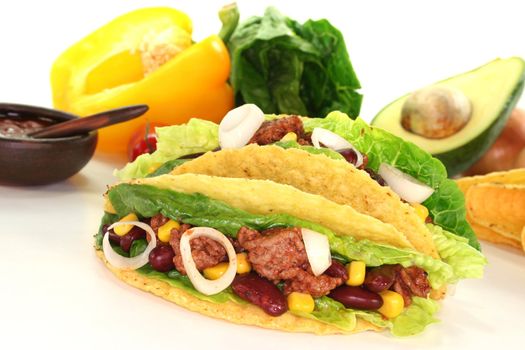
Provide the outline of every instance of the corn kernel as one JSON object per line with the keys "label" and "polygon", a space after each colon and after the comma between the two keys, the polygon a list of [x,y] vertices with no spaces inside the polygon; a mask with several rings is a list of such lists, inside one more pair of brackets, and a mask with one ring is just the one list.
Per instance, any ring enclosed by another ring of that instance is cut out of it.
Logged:
{"label": "corn kernel", "polygon": [[247,254],[245,253],[241,253],[237,254],[237,273],[240,274],[246,273],[251,271],[251,265],[247,258]]}
{"label": "corn kernel", "polygon": [[293,132],[288,132],[285,136],[284,135],[280,141],[286,142],[287,141],[297,141],[297,134]]}
{"label": "corn kernel", "polygon": [[116,211],[113,206],[110,200],[106,198],[104,204],[104,211],[111,214],[116,214]]}
{"label": "corn kernel", "polygon": [[214,266],[207,268],[203,270],[204,277],[210,280],[215,280],[220,278],[225,273],[228,268],[229,264],[228,262],[223,262]]}
{"label": "corn kernel", "polygon": [[311,313],[314,309],[315,305],[313,297],[309,294],[301,293],[297,292],[293,292],[288,295],[287,300],[288,306],[290,311],[301,312]]}
{"label": "corn kernel", "polygon": [[362,261],[352,261],[346,266],[349,277],[347,281],[346,282],[347,285],[352,286],[359,286],[363,284],[365,279],[366,271],[366,266],[364,262]]}
{"label": "corn kernel", "polygon": [[424,206],[418,203],[411,203],[411,205],[414,209],[417,215],[425,222],[429,214],[429,213],[428,209]]}
{"label": "corn kernel", "polygon": [[[127,234],[133,227],[132,223],[127,225],[119,225],[114,227],[113,230],[118,236],[123,236]],[[119,220],[119,222],[136,221],[138,221],[138,217],[134,213],[130,213]]]}
{"label": "corn kernel", "polygon": [[171,219],[163,225],[158,228],[157,237],[158,235],[159,240],[166,243],[169,242],[171,234],[171,230],[174,229],[179,229],[180,227],[179,223]]}
{"label": "corn kernel", "polygon": [[388,290],[379,293],[383,300],[383,305],[378,310],[381,314],[388,318],[393,318],[399,315],[403,311],[404,307],[404,300],[402,296],[398,293]]}

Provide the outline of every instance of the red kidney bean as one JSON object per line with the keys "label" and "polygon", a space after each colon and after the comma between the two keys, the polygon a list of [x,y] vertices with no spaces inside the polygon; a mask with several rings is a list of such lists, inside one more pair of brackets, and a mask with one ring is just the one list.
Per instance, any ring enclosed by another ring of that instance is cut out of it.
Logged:
{"label": "red kidney bean", "polygon": [[364,285],[370,291],[378,293],[385,290],[390,288],[393,284],[395,280],[396,275],[396,271],[399,269],[399,265],[384,265],[379,267],[374,268],[368,271],[365,278]]}
{"label": "red kidney bean", "polygon": [[363,169],[369,174],[372,179],[376,181],[379,185],[384,186],[386,186],[386,182],[385,181],[380,175],[369,168],[368,168]]}
{"label": "red kidney bean", "polygon": [[125,252],[129,252],[129,251],[134,240],[146,238],[146,232],[142,229],[136,226],[133,226],[131,230],[126,234],[125,235],[120,237],[120,246]]}
{"label": "red kidney bean", "polygon": [[150,253],[148,257],[149,262],[154,270],[161,272],[166,272],[174,269],[175,268],[174,264],[173,259],[175,255],[173,250],[171,246],[165,245],[159,245],[153,249]]}
{"label": "red kidney bean", "polygon": [[272,316],[278,316],[286,312],[288,308],[286,297],[282,293],[275,285],[268,280],[254,273],[250,273],[236,276],[232,284],[232,289],[238,296],[247,301],[260,307],[263,311]]}
{"label": "red kidney bean", "polygon": [[331,277],[338,278],[342,278],[343,280],[347,280],[348,278],[348,274],[347,270],[344,265],[336,260],[333,259],[331,264],[329,268],[325,271],[325,274]]}
{"label": "red kidney bean", "polygon": [[339,152],[345,159],[348,163],[355,165],[357,162],[357,154],[353,149],[349,148],[345,149],[338,150],[338,154]]}
{"label": "red kidney bean", "polygon": [[108,234],[109,234],[109,241],[115,244],[120,244],[120,241],[121,237],[116,234],[113,230],[114,229],[108,230],[108,229],[110,225],[106,224],[102,226],[102,229],[103,235]]}
{"label": "red kidney bean", "polygon": [[376,293],[369,291],[359,287],[350,286],[346,285],[343,285],[333,290],[332,290],[328,296],[342,303],[345,307],[363,310],[374,310],[379,309],[383,305],[383,301],[380,295]]}

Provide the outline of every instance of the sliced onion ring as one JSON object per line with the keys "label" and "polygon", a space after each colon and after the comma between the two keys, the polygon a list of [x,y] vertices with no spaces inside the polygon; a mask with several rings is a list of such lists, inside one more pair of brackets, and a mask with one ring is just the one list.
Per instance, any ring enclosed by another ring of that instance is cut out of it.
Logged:
{"label": "sliced onion ring", "polygon": [[435,190],[407,174],[390,165],[381,162],[378,172],[392,190],[398,194],[402,199],[410,203],[421,203],[431,196],[434,191]]}
{"label": "sliced onion ring", "polygon": [[[232,282],[235,277],[237,269],[237,260],[236,253],[232,244],[224,234],[217,230],[209,227],[195,227],[188,230],[183,233],[180,242],[180,247],[181,255],[184,267],[194,287],[200,292],[206,295],[212,295],[220,292],[228,287]],[[191,249],[190,240],[203,236],[212,239],[222,244],[226,250],[229,258],[229,265],[227,270],[219,279],[213,280],[209,280],[203,277],[197,269],[191,253]]]}
{"label": "sliced onion ring", "polygon": [[156,247],[156,238],[155,233],[149,225],[138,221],[126,221],[124,222],[116,222],[109,226],[108,231],[116,226],[123,225],[132,225],[143,229],[151,238],[144,252],[134,257],[130,258],[119,255],[113,249],[109,241],[109,233],[105,233],[103,240],[103,252],[105,257],[110,264],[116,268],[134,270],[146,265],[148,262],[149,253]]}
{"label": "sliced onion ring", "polygon": [[303,228],[302,227],[301,231],[304,244],[308,259],[313,272],[315,276],[320,276],[332,263],[329,244],[328,238],[324,235],[315,231]]}
{"label": "sliced onion ring", "polygon": [[228,112],[222,120],[219,126],[219,142],[221,149],[236,148],[242,147],[248,143],[252,137],[260,127],[264,121],[264,114],[260,108],[253,104],[245,104]]}
{"label": "sliced onion ring", "polygon": [[315,127],[312,133],[311,138],[313,145],[317,148],[321,148],[321,143],[328,148],[337,151],[344,149],[352,149],[356,153],[357,157],[355,166],[358,167],[363,164],[363,156],[352,144],[342,137],[335,133],[323,128]]}

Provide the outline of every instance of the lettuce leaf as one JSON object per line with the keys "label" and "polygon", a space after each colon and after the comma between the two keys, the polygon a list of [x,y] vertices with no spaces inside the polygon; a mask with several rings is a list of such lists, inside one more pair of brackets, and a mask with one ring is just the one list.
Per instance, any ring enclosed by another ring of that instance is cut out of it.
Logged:
{"label": "lettuce leaf", "polygon": [[332,112],[323,119],[309,118],[303,118],[305,131],[310,132],[316,127],[324,128],[336,133],[349,141],[360,151],[368,156],[368,167],[378,172],[379,165],[384,162],[392,165],[422,182],[435,189],[433,195],[423,203],[429,210],[435,224],[440,226],[451,232],[468,239],[470,245],[479,250],[480,246],[474,233],[467,221],[463,194],[452,180],[447,179],[446,169],[440,161],[415,145],[383,130],[369,126],[366,122],[359,118],[354,121],[342,112]]}
{"label": "lettuce leaf", "polygon": [[154,171],[150,173],[146,176],[148,178],[166,174],[170,173],[173,169],[185,163],[186,162],[192,160],[190,159],[173,159],[167,161]]}
{"label": "lettuce leaf", "polygon": [[291,311],[292,313],[298,316],[319,321],[325,323],[334,325],[345,331],[351,331],[355,328],[357,320],[356,319],[356,314],[354,310],[345,308],[344,305],[328,297],[325,296],[315,299],[315,307],[312,313]]}
{"label": "lettuce leaf", "polygon": [[154,153],[141,155],[133,162],[128,164],[122,169],[114,173],[121,180],[126,180],[134,178],[142,178],[147,176],[151,171],[151,169],[171,160],[176,159],[185,155],[204,152],[212,150],[218,147],[218,125],[209,121],[198,119],[191,119],[187,124],[163,127],[157,127],[156,132],[158,136],[157,149]]}
{"label": "lettuce leaf", "polygon": [[439,310],[439,305],[435,300],[418,297],[413,297],[411,305],[403,311],[400,315],[393,319],[391,331],[393,335],[402,337],[405,336],[409,336],[417,334],[423,331],[427,325],[438,322],[438,319],[434,318],[434,314]]}
{"label": "lettuce leaf", "polygon": [[468,244],[467,238],[460,237],[444,230],[439,226],[428,224],[427,227],[431,233],[437,249],[442,260],[452,267],[454,274],[454,278],[449,280],[448,283],[456,283],[459,279],[472,278],[483,278],[484,267],[487,263],[486,258],[477,250]]}
{"label": "lettuce leaf", "polygon": [[345,331],[350,331],[354,329],[358,318],[365,320],[376,326],[389,329],[393,335],[400,337],[410,336],[420,333],[430,324],[439,322],[434,316],[439,309],[439,305],[435,300],[418,297],[412,297],[412,304],[408,307],[398,316],[391,320],[383,318],[380,313],[376,311],[358,310],[345,308],[344,305],[328,297],[325,296],[320,298],[315,298],[315,308],[312,313],[298,312],[292,312],[298,316],[307,318],[334,325]]}
{"label": "lettuce leaf", "polygon": [[344,111],[355,118],[359,113],[362,97],[356,90],[361,87],[351,63],[342,34],[326,20],[308,21],[302,24],[285,17],[274,8],[269,7],[262,17],[252,17],[241,23],[226,42],[232,58],[232,69],[230,79],[235,92],[236,104],[249,103],[257,104],[265,113],[285,113],[321,117],[335,109]]}

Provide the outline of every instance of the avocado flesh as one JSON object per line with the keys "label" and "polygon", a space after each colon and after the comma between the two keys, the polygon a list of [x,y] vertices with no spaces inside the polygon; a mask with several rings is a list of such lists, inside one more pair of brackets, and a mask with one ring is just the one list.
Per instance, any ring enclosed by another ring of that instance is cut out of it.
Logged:
{"label": "avocado flesh", "polygon": [[372,122],[374,126],[382,128],[415,144],[432,154],[443,162],[450,176],[453,176],[467,169],[479,159],[488,149],[499,135],[513,109],[522,93],[525,76],[525,61],[517,57],[505,59],[497,59],[472,71],[439,82],[433,85],[456,88],[464,93],[472,104],[472,116],[468,123],[454,135],[440,139],[431,139],[420,136],[405,130],[401,124],[401,113],[403,105],[410,94],[405,95],[387,106],[376,115]]}

